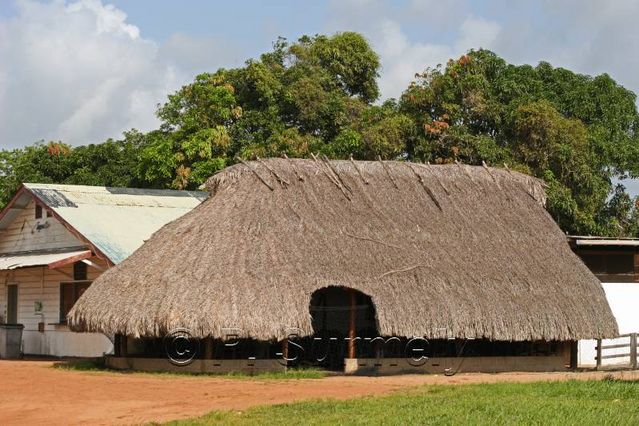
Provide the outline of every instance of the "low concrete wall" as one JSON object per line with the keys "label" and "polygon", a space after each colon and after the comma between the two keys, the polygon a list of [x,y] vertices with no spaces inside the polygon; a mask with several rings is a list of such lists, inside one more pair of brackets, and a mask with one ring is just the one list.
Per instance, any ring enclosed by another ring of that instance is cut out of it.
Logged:
{"label": "low concrete wall", "polygon": [[77,333],[69,331],[66,326],[56,326],[57,330],[41,332],[29,330],[23,331],[23,353],[30,355],[42,355],[60,357],[99,357],[113,352],[113,345],[109,339],[104,335],[99,333]]}
{"label": "low concrete wall", "polygon": [[275,359],[250,360],[195,360],[190,364],[183,366],[179,366],[171,363],[168,359],[158,358],[150,358],[120,357],[106,356],[106,365],[110,368],[121,370],[131,370],[155,372],[170,372],[202,373],[225,374],[235,372],[239,372],[247,374],[254,374],[266,372],[281,372],[286,370],[286,367],[281,364],[279,360]]}
{"label": "low concrete wall", "polygon": [[[416,363],[411,360],[403,358],[363,359],[345,359],[344,373],[349,374],[374,375],[413,374],[437,374],[471,372],[493,373],[517,371],[524,372],[535,372],[568,371],[566,356],[558,355],[556,356],[524,356],[502,357],[469,357],[431,358],[423,362]],[[256,374],[264,372],[278,372],[287,371],[279,359],[239,360],[195,360],[190,364],[183,366],[172,364],[168,359],[160,358],[117,357],[106,356],[106,365],[110,368],[121,370],[131,370],[155,372],[176,372],[225,374],[235,372],[239,372],[247,374]]]}
{"label": "low concrete wall", "polygon": [[371,374],[387,375],[394,374],[443,374],[450,371],[455,373],[470,372],[494,373],[515,371],[532,372],[567,371],[566,362],[566,357],[562,355],[555,356],[524,356],[502,357],[485,357],[431,358],[422,363],[403,358],[367,359],[345,359],[345,374],[360,374],[364,375]]}

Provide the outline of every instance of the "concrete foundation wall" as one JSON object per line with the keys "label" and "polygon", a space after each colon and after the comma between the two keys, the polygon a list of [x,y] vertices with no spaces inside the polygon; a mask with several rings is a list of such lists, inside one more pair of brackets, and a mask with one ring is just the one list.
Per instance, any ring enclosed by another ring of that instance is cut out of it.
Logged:
{"label": "concrete foundation wall", "polygon": [[113,352],[113,344],[105,335],[97,333],[76,333],[69,331],[66,326],[58,326],[58,330],[41,332],[29,330],[23,332],[23,352],[28,355],[42,355],[60,357],[99,357]]}
{"label": "concrete foundation wall", "polygon": [[526,372],[536,372],[565,371],[569,369],[564,354],[556,356],[487,357],[447,358],[431,358],[424,362],[415,362],[411,360],[402,358],[372,359],[345,359],[345,373],[350,374],[425,374],[437,374],[471,372],[493,373],[517,371]]}
{"label": "concrete foundation wall", "polygon": [[[402,358],[372,359],[345,359],[345,373],[350,374],[375,375],[410,374],[437,374],[471,372],[493,373],[514,371],[533,372],[568,371],[565,356],[496,357],[442,358],[432,358],[423,363],[415,363],[410,360]],[[168,359],[158,358],[151,358],[119,357],[107,356],[106,365],[110,368],[121,370],[183,372],[188,373],[212,373],[225,374],[235,372],[250,374],[269,372],[286,371],[286,368],[279,359],[245,360],[196,360],[185,366],[174,365]]]}
{"label": "concrete foundation wall", "polygon": [[152,358],[114,357],[110,356],[106,358],[106,365],[110,368],[121,370],[154,371],[193,373],[202,373],[225,374],[235,372],[239,372],[247,374],[254,374],[266,372],[281,372],[286,371],[286,367],[282,364],[281,360],[276,359],[248,360],[195,360],[190,364],[183,366],[174,365],[168,359],[156,358]]}

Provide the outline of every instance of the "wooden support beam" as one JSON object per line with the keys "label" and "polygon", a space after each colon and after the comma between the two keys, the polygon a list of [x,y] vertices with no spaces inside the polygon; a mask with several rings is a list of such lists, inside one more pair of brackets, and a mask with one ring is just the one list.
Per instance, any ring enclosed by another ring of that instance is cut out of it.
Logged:
{"label": "wooden support beam", "polygon": [[86,250],[76,255],[65,258],[48,264],[49,269],[54,269],[66,266],[85,259],[92,257],[92,253],[91,250]]}
{"label": "wooden support beam", "polygon": [[213,359],[213,348],[214,344],[213,339],[212,337],[206,337],[204,340],[204,359]]}
{"label": "wooden support beam", "polygon": [[106,269],[96,263],[88,259],[83,259],[82,262],[100,271],[104,271]]}
{"label": "wooden support beam", "polygon": [[282,342],[282,352],[283,360],[288,362],[289,350],[288,339],[288,335]]}
{"label": "wooden support beam", "polygon": [[570,342],[570,361],[569,365],[571,370],[577,370],[578,366],[578,341],[574,340]]}
{"label": "wooden support beam", "polygon": [[632,333],[630,336],[630,367],[634,370],[638,369],[637,368],[637,333]]}
{"label": "wooden support beam", "polygon": [[602,363],[602,339],[597,339],[596,354],[596,368],[598,369],[601,367]]}
{"label": "wooden support beam", "polygon": [[356,293],[354,289],[349,289],[350,297],[350,308],[349,329],[348,338],[349,336],[348,347],[348,358],[352,359],[356,358],[356,348],[355,344],[356,334]]}
{"label": "wooden support beam", "polygon": [[114,355],[115,357],[119,357],[121,356],[120,351],[121,343],[120,345],[121,335],[119,334],[115,334],[114,337],[113,341],[114,349]]}
{"label": "wooden support beam", "polygon": [[116,334],[113,340],[113,351],[116,357],[120,357],[125,358],[128,354],[126,341],[127,339],[125,335],[121,334]]}

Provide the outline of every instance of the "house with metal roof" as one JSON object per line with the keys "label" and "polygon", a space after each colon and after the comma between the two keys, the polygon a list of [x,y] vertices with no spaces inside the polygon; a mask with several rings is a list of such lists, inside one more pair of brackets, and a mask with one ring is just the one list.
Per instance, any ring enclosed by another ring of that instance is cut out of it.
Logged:
{"label": "house with metal roof", "polygon": [[66,324],[66,315],[81,295],[102,272],[127,258],[159,229],[166,224],[180,217],[201,203],[207,196],[206,192],[123,188],[25,183],[9,203],[0,213],[0,324],[23,324],[22,352],[26,354],[56,356],[100,356],[112,350],[111,337],[98,333],[70,333]]}
{"label": "house with metal roof", "polygon": [[[578,236],[572,235],[567,237],[569,244],[573,250],[600,281],[613,314],[618,324],[621,335],[618,339],[604,339],[603,343],[595,340],[579,340],[579,363],[580,367],[632,365],[634,356],[634,365],[637,363],[636,348],[632,348],[633,344],[633,335],[639,334],[639,316],[636,309],[639,304],[639,238],[623,238],[592,236]],[[598,349],[598,345],[603,345],[602,349]]]}

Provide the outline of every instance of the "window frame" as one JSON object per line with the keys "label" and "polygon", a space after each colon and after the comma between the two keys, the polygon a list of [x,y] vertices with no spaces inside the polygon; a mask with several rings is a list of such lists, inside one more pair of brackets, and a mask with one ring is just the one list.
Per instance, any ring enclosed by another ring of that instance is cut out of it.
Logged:
{"label": "window frame", "polygon": [[73,269],[72,273],[73,275],[73,281],[87,281],[88,279],[88,265],[84,262],[80,261],[73,263]]}
{"label": "window frame", "polygon": [[73,289],[72,303],[70,306],[69,311],[77,302],[79,298],[78,294],[80,289],[84,289],[82,293],[88,289],[92,283],[92,280],[70,280],[66,281],[61,281],[59,285],[59,324],[67,324],[67,317],[68,311],[64,313],[65,303],[64,294],[64,290],[65,286],[71,285]]}

